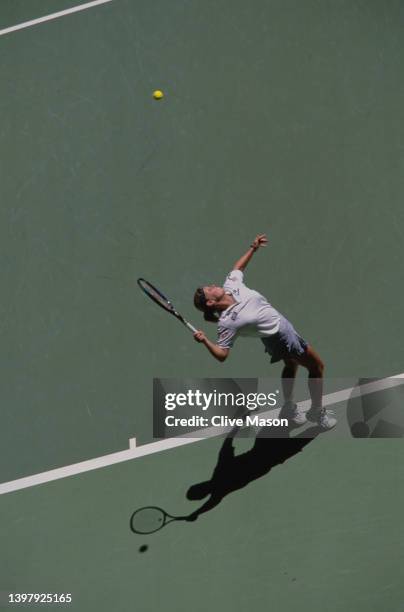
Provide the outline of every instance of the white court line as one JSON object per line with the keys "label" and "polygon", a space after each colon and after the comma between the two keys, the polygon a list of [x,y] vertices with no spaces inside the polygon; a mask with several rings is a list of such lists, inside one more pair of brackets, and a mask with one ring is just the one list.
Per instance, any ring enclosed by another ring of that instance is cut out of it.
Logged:
{"label": "white court line", "polygon": [[51,14],[25,22],[0,30],[0,36],[19,30],[30,27],[48,21],[62,17],[70,14],[88,9],[98,5],[99,5],[114,1],[112,0],[93,0],[93,1],[73,7]]}
{"label": "white court line", "polygon": [[[210,437],[215,437],[231,431],[231,427],[220,428],[212,427],[203,430],[204,434],[203,438],[187,437],[166,439],[136,447],[136,442],[134,438],[129,441],[130,449],[88,460],[4,483],[0,485],[0,494],[8,493],[82,473],[167,450],[200,441]],[[398,386],[404,384],[404,373],[378,380],[361,386],[356,386],[323,396],[323,405],[327,406],[347,400],[351,398],[362,396],[381,390]],[[260,414],[261,418],[268,418],[277,413],[280,409],[274,409]],[[298,403],[299,409],[306,410],[310,407],[310,400]]]}

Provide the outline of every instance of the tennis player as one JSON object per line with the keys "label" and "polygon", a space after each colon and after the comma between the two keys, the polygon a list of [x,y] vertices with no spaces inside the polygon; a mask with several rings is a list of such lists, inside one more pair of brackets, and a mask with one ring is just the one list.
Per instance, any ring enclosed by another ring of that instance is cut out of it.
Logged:
{"label": "tennis player", "polygon": [[[267,353],[271,356],[271,363],[283,360],[282,384],[285,403],[280,414],[296,426],[304,424],[308,420],[317,424],[321,429],[328,430],[335,426],[337,421],[322,405],[324,364],[316,352],[296,331],[291,323],[281,314],[259,293],[245,286],[243,272],[256,251],[267,244],[267,238],[263,233],[255,238],[247,251],[234,265],[223,286],[210,285],[198,288],[194,296],[194,304],[197,309],[204,312],[204,320],[217,323],[218,339],[216,343],[210,341],[202,330],[193,334],[196,341],[203,344],[216,359],[222,362],[226,359],[238,336],[260,337]],[[293,400],[293,384],[299,364],[308,370],[308,383],[311,400],[311,408],[305,415],[299,411]]]}

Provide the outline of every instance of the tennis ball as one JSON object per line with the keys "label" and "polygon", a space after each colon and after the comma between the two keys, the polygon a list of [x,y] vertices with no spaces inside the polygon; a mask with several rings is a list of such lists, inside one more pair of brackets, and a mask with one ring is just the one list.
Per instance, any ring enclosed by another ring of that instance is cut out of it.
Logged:
{"label": "tennis ball", "polygon": [[162,91],[158,90],[157,90],[153,92],[153,95],[154,99],[158,100],[163,98],[164,95]]}

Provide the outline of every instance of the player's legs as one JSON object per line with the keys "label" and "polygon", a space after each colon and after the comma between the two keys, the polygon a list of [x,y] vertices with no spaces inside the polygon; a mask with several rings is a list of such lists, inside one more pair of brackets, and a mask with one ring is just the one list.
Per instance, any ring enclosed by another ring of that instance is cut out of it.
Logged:
{"label": "player's legs", "polygon": [[313,408],[318,409],[322,409],[323,384],[324,364],[320,357],[313,348],[313,347],[309,345],[304,354],[295,357],[295,359],[299,365],[301,365],[307,369],[309,374],[308,385]]}
{"label": "player's legs", "polygon": [[310,409],[306,414],[307,419],[318,424],[324,430],[328,430],[335,426],[337,422],[330,411],[326,411],[322,406],[324,368],[324,364],[312,346],[308,345],[304,354],[297,356],[296,361],[307,369],[309,373],[308,382],[312,405]]}
{"label": "player's legs", "polygon": [[293,395],[294,383],[298,368],[298,364],[293,358],[287,358],[282,361],[284,361],[284,367],[282,371],[282,387],[284,399],[285,403],[293,401]]}
{"label": "player's legs", "polygon": [[287,418],[289,422],[289,425],[300,426],[306,422],[306,418],[303,413],[299,412],[296,405],[293,401],[293,393],[294,383],[298,368],[298,364],[296,360],[291,357],[287,357],[283,359],[285,365],[282,372],[282,387],[284,399],[284,404],[279,415],[283,418]]}
{"label": "player's legs", "polygon": [[329,429],[336,424],[336,420],[330,416],[329,412],[325,411],[322,406],[324,363],[316,352],[296,331],[290,322],[282,318],[279,333],[272,338],[262,338],[263,343],[266,347],[266,351],[271,354],[271,363],[283,360],[285,365],[282,374],[282,384],[285,402],[281,412],[295,425],[302,424],[305,420],[293,400],[293,393],[294,381],[299,364],[307,369],[309,375],[308,384],[311,400],[311,408],[306,414],[307,419],[318,424],[323,429]]}

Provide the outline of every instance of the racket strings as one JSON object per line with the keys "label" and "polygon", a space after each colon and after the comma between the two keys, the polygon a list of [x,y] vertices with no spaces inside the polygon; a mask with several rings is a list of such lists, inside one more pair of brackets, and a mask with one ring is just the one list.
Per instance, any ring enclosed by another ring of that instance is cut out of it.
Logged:
{"label": "racket strings", "polygon": [[132,516],[131,525],[133,531],[144,534],[151,533],[158,530],[164,525],[165,519],[165,515],[163,511],[157,508],[144,508],[139,510]]}
{"label": "racket strings", "polygon": [[154,287],[149,283],[143,279],[139,279],[138,283],[143,290],[149,297],[160,305],[164,308],[168,310],[173,310],[173,307],[170,301]]}

